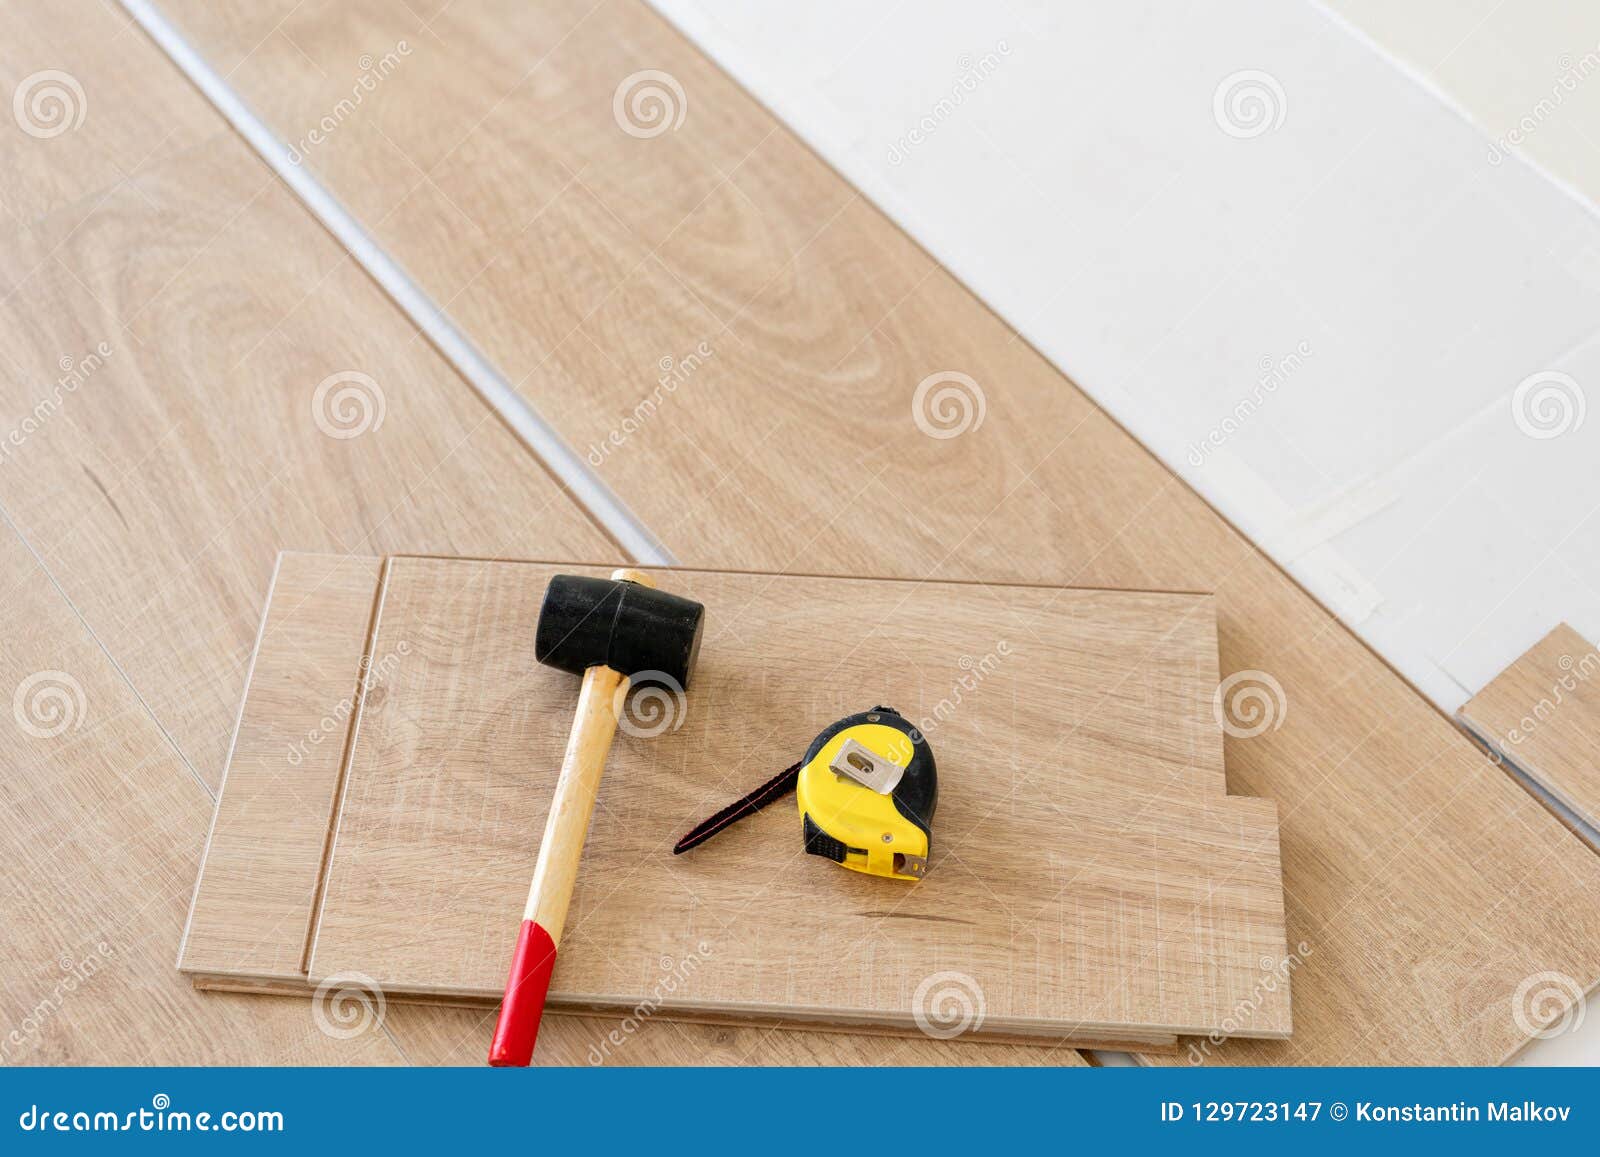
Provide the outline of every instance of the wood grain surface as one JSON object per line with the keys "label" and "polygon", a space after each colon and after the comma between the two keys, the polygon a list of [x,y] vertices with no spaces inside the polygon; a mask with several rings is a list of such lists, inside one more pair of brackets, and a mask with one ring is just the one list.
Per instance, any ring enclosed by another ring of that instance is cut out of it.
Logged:
{"label": "wood grain surface", "polygon": [[[600,554],[606,542],[509,435],[234,136],[224,135],[116,189],[88,222],[52,217],[0,240],[0,262],[35,271],[7,304],[19,320],[5,335],[18,419],[55,393],[65,360],[82,379],[7,457],[2,496],[19,530],[48,561],[68,594],[173,735],[188,762],[212,788],[218,783],[267,578],[282,547],[364,554],[411,549],[484,554],[549,549],[554,542]],[[153,52],[134,32],[129,46]],[[84,373],[97,348],[110,350]]]}
{"label": "wood grain surface", "polygon": [[[404,11],[377,3],[270,3],[246,10],[172,0],[167,8],[285,140],[299,141],[354,84],[359,56],[406,42],[408,51],[373,96],[305,159],[464,326],[681,558],[695,565],[860,573],[865,557],[883,574],[1216,591],[1224,673],[1247,673],[1275,707],[1263,728],[1241,719],[1227,742],[1229,787],[1279,801],[1291,950],[1299,944],[1294,1038],[1287,1042],[1218,1041],[1200,1060],[1240,1063],[1495,1063],[1527,1040],[1511,1001],[1524,977],[1559,970],[1587,989],[1600,977],[1600,870],[1593,856],[1339,624],[657,17],[632,0],[530,6],[468,1]],[[689,99],[681,125],[655,136],[632,135],[613,115],[613,99],[627,77],[645,68],[669,70]],[[960,436],[961,410],[913,411],[919,383],[952,370],[980,387]]]}
{"label": "wood grain surface", "polygon": [[1568,624],[1560,624],[1465,704],[1458,713],[1459,719],[1501,756],[1515,764],[1588,825],[1600,830],[1600,651]]}
{"label": "wood grain surface", "polygon": [[357,557],[290,553],[280,556],[252,660],[217,807],[179,957],[179,967],[191,972],[231,973],[299,980],[304,977],[307,952],[358,695],[369,677],[380,687],[387,667],[352,662],[352,656],[365,658],[381,569],[379,560]]}
{"label": "wood grain surface", "polygon": [[56,588],[49,574],[8,526],[0,529],[0,579],[9,621],[0,659],[0,681],[9,709],[0,722],[0,758],[5,768],[0,802],[0,1064],[146,1064],[189,1065],[398,1063],[402,1055],[382,1032],[340,1040],[320,1032],[307,1004],[228,995],[202,998],[172,964],[212,808],[210,796],[188,772],[167,737]]}
{"label": "wood grain surface", "polygon": [[[481,1056],[493,1017],[393,1006],[358,1032],[330,1036],[306,1001],[197,993],[173,966],[277,550],[287,545],[340,552],[415,549],[493,553],[578,552],[602,558],[613,549],[140,33],[107,6],[13,5],[0,51],[7,92],[33,73],[66,66],[90,102],[80,128],[52,137],[0,133],[0,298],[11,321],[0,338],[6,440],[0,487],[8,551],[32,551],[44,569],[9,583],[20,622],[6,638],[7,691],[36,671],[64,668],[124,726],[78,730],[42,764],[9,757],[8,821],[0,835],[6,867],[5,1059],[58,1063],[399,1063]],[[646,1024],[596,1063],[697,1063],[703,1055],[754,1064],[762,1053],[826,1060],[831,1046],[816,1033],[787,1052],[783,1035]],[[383,423],[356,437],[336,438],[318,424],[312,405],[320,382],[351,369],[369,375],[385,392]],[[545,1031],[546,1054],[582,1064],[618,1019],[562,1018]],[[115,960],[69,1001],[60,996],[103,939]],[[1071,1051],[1043,1048],[1003,1054],[1053,1064],[1080,1064]],[[842,1040],[841,1058],[872,1055]]]}
{"label": "wood grain surface", "polygon": [[[226,126],[125,22],[108,11],[86,13],[60,6],[13,2],[4,7],[7,34],[0,46],[0,80],[10,96],[12,119],[0,141],[0,222],[27,230],[47,218],[65,219],[69,227],[97,226],[110,195],[129,184],[147,178],[164,163],[227,132]],[[38,270],[9,262],[0,268],[0,292],[8,295]],[[149,66],[148,84],[135,91],[130,61]]]}
{"label": "wood grain surface", "polygon": [[[1212,733],[1209,597],[836,579],[665,570],[661,586],[706,604],[708,631],[691,695],[634,695],[601,788],[550,1004],[572,1008],[650,1004],[664,1015],[739,1015],[771,1020],[914,1026],[942,994],[983,1008],[983,1032],[1123,1039],[1215,1030],[1285,957],[1273,804],[1197,791],[1187,777]],[[530,662],[533,629],[548,578],[559,570],[606,575],[607,569],[397,557],[389,563],[367,669],[384,675],[361,704],[309,977],[366,975],[386,992],[494,998],[503,984],[511,924],[548,810],[578,681]],[[798,754],[825,722],[880,701],[896,704],[927,732],[941,762],[941,797],[929,880],[908,889],[844,872],[801,855],[792,803],[770,809],[680,861],[669,854],[676,835]],[[285,711],[304,730],[304,705],[247,702],[241,733],[270,734]],[[1288,984],[1275,984],[1244,1032],[1288,1031]],[[274,845],[258,839],[230,854],[273,859]],[[331,612],[365,625],[366,608],[326,604]],[[1029,630],[1012,640],[1006,626],[1020,620]]]}

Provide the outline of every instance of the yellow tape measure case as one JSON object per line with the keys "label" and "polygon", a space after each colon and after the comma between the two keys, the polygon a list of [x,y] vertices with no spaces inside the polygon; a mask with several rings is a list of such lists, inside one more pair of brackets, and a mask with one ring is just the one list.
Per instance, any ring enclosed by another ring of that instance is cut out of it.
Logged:
{"label": "yellow tape measure case", "polygon": [[913,881],[923,878],[931,848],[931,825],[937,801],[937,780],[933,755],[925,738],[910,722],[888,708],[877,708],[841,719],[819,734],[804,754],[796,786],[806,851],[862,873]]}

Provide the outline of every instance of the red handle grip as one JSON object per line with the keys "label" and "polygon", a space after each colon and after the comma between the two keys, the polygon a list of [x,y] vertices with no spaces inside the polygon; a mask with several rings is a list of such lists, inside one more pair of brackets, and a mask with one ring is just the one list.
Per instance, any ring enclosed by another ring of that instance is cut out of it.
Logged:
{"label": "red handle grip", "polygon": [[489,1052],[488,1064],[500,1067],[524,1067],[530,1064],[557,953],[556,945],[547,931],[533,920],[524,920],[516,946],[496,1027]]}

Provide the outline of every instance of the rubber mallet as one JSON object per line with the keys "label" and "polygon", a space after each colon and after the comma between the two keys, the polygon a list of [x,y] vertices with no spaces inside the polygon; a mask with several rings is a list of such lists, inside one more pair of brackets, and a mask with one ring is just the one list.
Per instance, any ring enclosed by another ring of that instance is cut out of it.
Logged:
{"label": "rubber mallet", "polygon": [[527,902],[490,1051],[491,1066],[525,1066],[530,1063],[584,843],[604,765],[617,728],[617,716],[632,680],[662,683],[676,692],[686,690],[699,648],[705,608],[701,604],[655,589],[652,577],[623,568],[607,579],[556,574],[547,587],[535,635],[535,657],[540,663],[583,676],[578,703],[538,855]]}

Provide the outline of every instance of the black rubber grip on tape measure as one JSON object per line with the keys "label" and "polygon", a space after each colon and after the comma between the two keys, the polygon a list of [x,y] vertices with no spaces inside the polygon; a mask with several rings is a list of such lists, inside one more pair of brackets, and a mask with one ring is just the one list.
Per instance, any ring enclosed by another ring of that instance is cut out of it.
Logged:
{"label": "black rubber grip on tape measure", "polygon": [[809,814],[804,814],[803,819],[804,848],[806,853],[821,856],[837,863],[844,863],[847,852],[846,846],[842,841],[828,835],[813,821]]}

